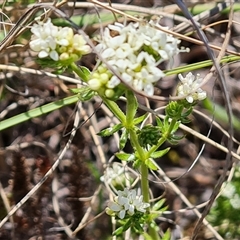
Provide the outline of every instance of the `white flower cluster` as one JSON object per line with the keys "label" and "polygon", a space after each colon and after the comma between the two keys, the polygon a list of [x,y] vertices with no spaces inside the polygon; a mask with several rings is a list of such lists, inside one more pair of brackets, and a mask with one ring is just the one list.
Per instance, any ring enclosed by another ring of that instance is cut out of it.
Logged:
{"label": "white flower cluster", "polygon": [[30,48],[34,51],[38,52],[38,57],[43,58],[50,57],[52,60],[57,61],[61,60],[63,61],[72,58],[77,60],[83,55],[90,53],[91,49],[86,43],[82,36],[78,34],[74,34],[72,29],[68,27],[58,27],[53,25],[50,18],[45,22],[39,22],[31,27],[31,31],[33,34],[32,39],[30,42]]}
{"label": "white flower cluster", "polygon": [[118,191],[118,196],[115,197],[114,200],[109,202],[108,207],[105,211],[110,215],[117,215],[120,219],[124,219],[126,213],[130,215],[131,217],[137,211],[144,213],[146,212],[146,208],[147,208],[151,205],[148,203],[144,203],[143,200],[143,196],[138,196],[136,195],[136,191],[135,189],[131,190],[126,189],[125,187],[124,191]]}
{"label": "white flower cluster", "polygon": [[100,179],[100,180],[104,182],[109,183],[113,182],[113,181],[119,184],[123,183],[125,180],[124,171],[125,171],[124,167],[120,166],[118,163],[114,162],[112,166],[107,168],[104,174]]}
{"label": "white flower cluster", "polygon": [[186,97],[186,99],[189,103],[193,103],[193,101],[198,100],[202,100],[206,98],[206,92],[201,89],[200,86],[202,82],[202,79],[198,73],[195,77],[190,71],[186,76],[187,77],[183,77],[180,73],[178,76],[181,82],[177,90],[177,96],[184,97]]}
{"label": "white flower cluster", "polygon": [[[110,25],[105,29],[101,40],[98,41],[100,42],[96,47],[96,49],[117,74],[121,77],[122,80],[138,91],[143,91],[148,95],[153,95],[154,91],[153,84],[165,75],[157,66],[162,62],[168,60],[172,60],[174,55],[175,55],[182,51],[188,51],[188,49],[178,49],[178,45],[180,41],[172,36],[153,27],[158,25],[151,21],[150,23],[130,23],[126,26],[116,22],[115,25]],[[104,85],[107,89],[113,89],[120,83],[120,79],[111,74],[105,83],[97,83],[98,79],[93,76],[93,81],[88,85],[93,85],[93,89],[96,90],[96,86],[101,87]],[[107,67],[103,64],[105,68]]]}

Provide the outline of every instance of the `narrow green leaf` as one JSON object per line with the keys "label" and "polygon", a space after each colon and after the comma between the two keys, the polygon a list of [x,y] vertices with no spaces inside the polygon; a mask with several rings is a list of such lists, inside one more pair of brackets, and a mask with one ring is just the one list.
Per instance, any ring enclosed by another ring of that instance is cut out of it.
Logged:
{"label": "narrow green leaf", "polygon": [[122,152],[118,153],[115,154],[118,159],[122,161],[129,161],[127,162],[134,161],[135,160],[135,156],[133,154],[129,154]]}
{"label": "narrow green leaf", "polygon": [[123,226],[120,227],[113,232],[113,236],[116,236],[122,234],[124,230]]}
{"label": "narrow green leaf", "polygon": [[169,120],[168,122],[169,118],[167,115],[164,119],[163,124],[163,132],[168,131],[169,125]]}
{"label": "narrow green leaf", "polygon": [[[178,67],[174,69],[164,71],[165,75],[167,76],[171,75],[176,74],[187,72],[190,72],[194,70],[201,69],[207,67],[214,65],[213,64],[211,60],[208,60],[204,61],[191,64],[186,65],[184,66]],[[222,58],[220,62],[222,63],[226,63],[238,61],[240,60],[240,56],[230,55]]]}
{"label": "narrow green leaf", "polygon": [[143,235],[145,240],[153,240],[153,239],[147,232],[143,232],[142,235]]}
{"label": "narrow green leaf", "polygon": [[151,156],[153,158],[159,158],[165,155],[170,149],[170,147],[167,148],[159,151],[157,151],[152,153]]}
{"label": "narrow green leaf", "polygon": [[135,231],[141,234],[145,231],[144,230],[142,226],[139,222],[135,221],[137,222],[134,222],[134,227]]}
{"label": "narrow green leaf", "polygon": [[193,111],[193,107],[190,107],[190,108],[186,110],[186,111],[182,113],[182,117],[184,117],[184,118],[189,116],[192,112]]}
{"label": "narrow green leaf", "polygon": [[140,159],[136,159],[133,164],[133,167],[136,169],[140,168],[141,164],[143,163]]}
{"label": "narrow green leaf", "polygon": [[136,114],[138,107],[138,103],[136,97],[133,92],[134,91],[128,90],[126,90],[125,95],[127,99],[126,117],[126,123],[128,124],[132,124]]}
{"label": "narrow green leaf", "polygon": [[156,117],[156,121],[158,126],[162,129],[163,125],[163,124],[160,118],[158,117]]}
{"label": "narrow green leaf", "polygon": [[140,123],[144,121],[148,114],[145,114],[139,117],[134,119],[134,125],[140,124]]}
{"label": "narrow green leaf", "polygon": [[171,232],[169,228],[164,234],[162,237],[162,240],[170,240],[171,238]]}
{"label": "narrow green leaf", "polygon": [[74,88],[69,90],[75,94],[80,94],[78,95],[80,100],[83,101],[87,101],[91,99],[95,94],[95,92],[93,90],[86,86],[84,86],[80,88]]}
{"label": "narrow green leaf", "polygon": [[122,124],[121,123],[116,125],[115,126],[104,129],[97,134],[100,136],[105,137],[113,135],[114,133],[118,131],[122,128]]}
{"label": "narrow green leaf", "polygon": [[131,226],[132,222],[132,221],[131,217],[123,226],[123,228],[124,232],[128,230]]}
{"label": "narrow green leaf", "polygon": [[161,199],[153,205],[152,209],[153,211],[157,211],[160,210],[160,209],[163,205],[165,203],[166,199]]}
{"label": "narrow green leaf", "polygon": [[146,160],[145,163],[148,167],[149,169],[154,170],[158,170],[158,165],[156,163],[153,159],[150,158]]}
{"label": "narrow green leaf", "polygon": [[113,234],[113,235],[117,236],[115,235],[119,235],[126,231],[131,227],[131,222],[132,224],[131,217],[130,220],[129,218],[125,224],[114,231]]}
{"label": "narrow green leaf", "polygon": [[8,119],[4,120],[0,122],[0,131],[10,127],[14,126],[18,124],[36,117],[38,117],[47,113],[51,112],[55,110],[71,104],[75,103],[79,100],[78,95],[74,95],[48,104],[42,106],[31,110],[24,113],[22,113]]}
{"label": "narrow green leaf", "polygon": [[[220,121],[225,124],[229,124],[229,120],[227,114],[226,108],[221,106],[217,104],[212,102],[209,98],[207,98],[202,101],[205,108],[211,112],[216,120]],[[239,131],[240,129],[240,122],[239,117],[238,117],[234,115],[233,114],[232,119],[234,129]]]}
{"label": "narrow green leaf", "polygon": [[87,79],[89,77],[91,73],[89,69],[88,68],[83,66],[79,66],[79,67]]}
{"label": "narrow green leaf", "polygon": [[173,133],[177,131],[179,127],[181,122],[179,121],[177,121],[174,126],[172,130],[172,134]]}
{"label": "narrow green leaf", "polygon": [[181,118],[181,123],[186,124],[190,123],[192,121],[190,119],[186,118]]}
{"label": "narrow green leaf", "polygon": [[180,135],[182,136],[178,135],[180,136],[176,135],[172,135],[171,138],[171,140],[179,141],[183,139],[185,136],[186,135]]}
{"label": "narrow green leaf", "polygon": [[128,138],[128,131],[124,128],[121,135],[119,145],[119,149],[122,150],[125,146],[127,142]]}

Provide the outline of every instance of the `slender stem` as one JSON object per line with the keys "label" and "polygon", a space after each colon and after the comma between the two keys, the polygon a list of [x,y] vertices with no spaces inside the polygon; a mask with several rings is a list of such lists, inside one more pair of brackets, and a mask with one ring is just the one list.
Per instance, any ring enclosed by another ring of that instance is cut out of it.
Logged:
{"label": "slender stem", "polygon": [[137,107],[137,101],[132,91],[126,90],[126,97],[127,101],[126,110],[126,121],[125,126],[128,131],[129,131],[130,139],[131,143],[139,158],[141,160],[144,162],[146,159],[146,153],[139,143],[135,128],[134,123],[134,119],[138,105]]}
{"label": "slender stem", "polygon": [[136,114],[137,108],[138,108],[138,104],[136,100],[136,98],[132,91],[128,90],[127,89],[125,93],[127,101],[126,116],[126,125],[131,128],[132,127],[134,126],[134,121],[133,121]]}
{"label": "slender stem", "polygon": [[143,162],[142,161],[141,168],[141,186],[143,197],[143,201],[147,203],[149,203],[149,188],[148,173],[148,169],[147,165]]}
{"label": "slender stem", "polygon": [[[128,129],[131,143],[138,157],[141,161],[141,188],[144,202],[149,203],[149,192],[148,167],[145,163],[145,162],[148,158],[147,153],[141,146],[139,143],[134,124],[134,119],[136,112],[137,108],[137,104],[136,99],[134,95],[131,91],[126,91],[127,104],[126,115],[126,128]],[[148,222],[149,234],[153,240],[160,240],[159,234],[158,233],[155,228],[151,226],[151,222]],[[148,212],[150,209],[149,207]]]}

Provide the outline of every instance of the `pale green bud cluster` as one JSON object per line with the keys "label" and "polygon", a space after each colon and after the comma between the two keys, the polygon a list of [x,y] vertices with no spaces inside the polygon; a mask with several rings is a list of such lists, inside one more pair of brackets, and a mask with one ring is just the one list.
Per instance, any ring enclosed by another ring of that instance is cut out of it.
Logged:
{"label": "pale green bud cluster", "polygon": [[114,88],[111,84],[111,82],[116,81],[118,82],[117,85],[120,83],[120,80],[115,77],[107,68],[102,65],[100,65],[97,69],[91,76],[90,80],[88,82],[89,87],[93,90],[103,92],[104,94],[107,98],[111,98],[113,97],[115,93]]}

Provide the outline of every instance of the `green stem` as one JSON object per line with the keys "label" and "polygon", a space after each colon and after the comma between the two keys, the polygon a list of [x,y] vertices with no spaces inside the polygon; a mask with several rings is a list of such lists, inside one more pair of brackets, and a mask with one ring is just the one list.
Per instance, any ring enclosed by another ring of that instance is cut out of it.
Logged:
{"label": "green stem", "polygon": [[141,186],[143,197],[143,201],[147,203],[149,203],[149,188],[148,173],[148,169],[147,165],[143,162],[142,161],[141,168]]}
{"label": "green stem", "polygon": [[[134,124],[134,118],[136,114],[137,107],[137,102],[133,92],[127,90],[126,93],[127,102],[126,115],[126,128],[128,129],[131,143],[138,157],[141,161],[141,188],[144,202],[149,203],[149,183],[148,176],[149,172],[148,167],[145,163],[145,162],[148,158],[148,157],[145,150],[143,149],[139,143]],[[153,240],[160,240],[160,238],[158,232],[155,228],[151,226],[151,222],[148,222],[149,234]],[[150,209],[149,207],[148,212]]]}
{"label": "green stem", "polygon": [[126,126],[130,128],[133,127],[134,127],[134,117],[135,117],[138,106],[138,104],[135,96],[132,91],[128,90],[127,89],[125,93],[127,101],[126,114]]}

